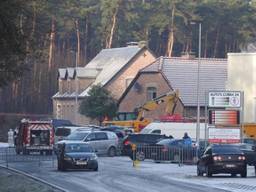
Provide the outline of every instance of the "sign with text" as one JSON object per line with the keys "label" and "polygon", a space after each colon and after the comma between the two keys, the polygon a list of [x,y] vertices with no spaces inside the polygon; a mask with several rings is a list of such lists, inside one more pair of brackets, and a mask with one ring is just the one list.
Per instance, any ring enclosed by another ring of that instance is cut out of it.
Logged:
{"label": "sign with text", "polygon": [[235,108],[239,108],[241,105],[241,92],[237,91],[209,91],[209,95],[208,106],[211,107],[220,107]]}
{"label": "sign with text", "polygon": [[238,110],[209,110],[209,125],[213,125],[230,126],[239,126],[240,124],[240,111]]}
{"label": "sign with text", "polygon": [[239,143],[240,141],[240,129],[238,128],[219,128],[211,127],[213,128],[209,128],[209,143]]}

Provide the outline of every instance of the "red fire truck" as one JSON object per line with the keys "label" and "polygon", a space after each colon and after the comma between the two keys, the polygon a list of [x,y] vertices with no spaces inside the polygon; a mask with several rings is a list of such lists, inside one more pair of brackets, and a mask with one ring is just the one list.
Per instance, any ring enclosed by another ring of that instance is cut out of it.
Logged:
{"label": "red fire truck", "polygon": [[16,129],[14,134],[14,138],[16,153],[19,154],[22,152],[23,155],[28,154],[35,151],[40,152],[40,154],[52,154],[54,142],[54,129],[52,125],[51,121],[34,121],[22,119],[20,124],[18,128]]}

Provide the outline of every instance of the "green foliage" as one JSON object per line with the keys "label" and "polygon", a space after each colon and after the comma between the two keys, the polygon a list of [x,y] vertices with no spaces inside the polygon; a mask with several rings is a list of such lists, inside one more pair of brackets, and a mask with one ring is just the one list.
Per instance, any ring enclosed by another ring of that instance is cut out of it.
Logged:
{"label": "green foliage", "polygon": [[116,116],[117,108],[117,103],[115,99],[111,97],[110,93],[104,88],[103,88],[99,85],[97,85],[92,87],[88,94],[82,102],[79,108],[79,112],[82,114],[91,118],[99,120],[101,122],[105,116],[110,117],[110,118]]}
{"label": "green foliage", "polygon": [[18,13],[24,9],[21,2],[17,0],[10,1],[4,0],[0,2],[0,59],[0,87],[7,85],[9,81],[11,81],[19,78],[22,74],[25,69],[24,61],[26,52],[25,51],[25,43],[26,37],[20,30],[17,24],[18,17]]}

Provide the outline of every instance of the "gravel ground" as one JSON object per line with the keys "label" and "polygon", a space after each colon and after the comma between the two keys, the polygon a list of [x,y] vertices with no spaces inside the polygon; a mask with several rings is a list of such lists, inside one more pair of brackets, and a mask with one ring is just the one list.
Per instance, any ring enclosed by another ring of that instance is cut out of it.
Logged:
{"label": "gravel ground", "polygon": [[0,191],[3,192],[12,192],[16,191],[23,192],[60,192],[60,191],[51,187],[47,185],[34,180],[25,176],[3,168],[0,168]]}

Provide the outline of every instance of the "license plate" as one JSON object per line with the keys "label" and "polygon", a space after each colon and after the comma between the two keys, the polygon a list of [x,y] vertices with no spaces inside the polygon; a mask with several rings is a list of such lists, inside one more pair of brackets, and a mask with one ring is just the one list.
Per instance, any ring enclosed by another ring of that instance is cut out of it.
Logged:
{"label": "license plate", "polygon": [[79,165],[86,165],[88,163],[85,161],[77,161],[76,164]]}
{"label": "license plate", "polygon": [[227,164],[226,167],[228,168],[230,168],[237,167],[233,164]]}

